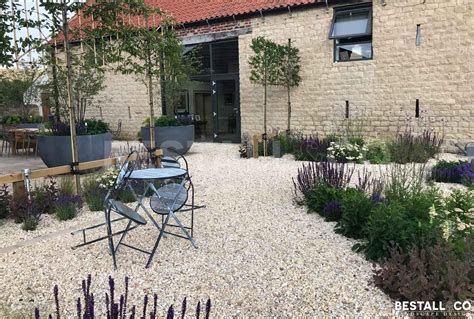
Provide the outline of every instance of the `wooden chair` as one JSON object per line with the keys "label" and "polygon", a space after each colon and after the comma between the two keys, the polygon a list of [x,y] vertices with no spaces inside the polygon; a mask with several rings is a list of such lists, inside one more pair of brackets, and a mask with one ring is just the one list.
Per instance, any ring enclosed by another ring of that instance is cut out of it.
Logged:
{"label": "wooden chair", "polygon": [[14,131],[13,133],[14,137],[13,139],[12,154],[15,155],[17,154],[17,151],[21,149],[27,152],[28,140],[28,134],[24,131]]}

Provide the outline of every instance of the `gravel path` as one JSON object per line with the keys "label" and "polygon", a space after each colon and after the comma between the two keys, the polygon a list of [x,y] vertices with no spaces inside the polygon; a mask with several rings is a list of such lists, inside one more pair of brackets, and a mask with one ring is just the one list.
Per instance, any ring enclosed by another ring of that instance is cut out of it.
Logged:
{"label": "gravel path", "polygon": [[[54,284],[59,284],[63,310],[71,315],[75,310],[75,300],[80,294],[80,281],[90,273],[93,277],[93,289],[99,299],[104,295],[108,276],[113,275],[120,289],[125,276],[131,276],[130,296],[135,303],[140,303],[145,293],[158,293],[161,306],[179,303],[185,295],[193,308],[199,299],[211,298],[214,304],[212,312],[213,317],[269,317],[372,316],[392,313],[393,303],[385,294],[369,284],[371,276],[371,265],[362,255],[350,251],[354,241],[333,233],[333,225],[314,215],[307,214],[304,209],[292,203],[292,179],[301,163],[288,159],[261,158],[245,160],[239,159],[236,145],[199,143],[194,145],[189,156],[190,169],[196,188],[197,202],[206,204],[208,208],[197,211],[195,237],[200,247],[194,250],[187,241],[172,237],[165,238],[161,243],[151,268],[143,269],[147,256],[122,247],[118,255],[118,269],[114,270],[104,241],[75,251],[69,248],[80,239],[64,233],[38,240],[36,243],[14,249],[0,254],[0,306],[10,312],[31,313],[34,305],[53,304],[51,291]],[[151,224],[135,230],[126,241],[150,249],[156,236],[156,231]],[[65,229],[99,219],[101,215],[84,210],[75,222],[60,225],[55,221],[46,221],[49,231]],[[2,247],[49,232],[45,231],[16,238],[8,224],[0,226],[0,243]]]}

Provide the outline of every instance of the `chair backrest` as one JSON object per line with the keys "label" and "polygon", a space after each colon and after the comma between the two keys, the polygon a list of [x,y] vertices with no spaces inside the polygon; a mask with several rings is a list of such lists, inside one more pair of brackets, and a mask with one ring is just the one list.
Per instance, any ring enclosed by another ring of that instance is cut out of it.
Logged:
{"label": "chair backrest", "polygon": [[161,159],[162,165],[165,169],[167,167],[176,168],[182,168],[186,170],[188,172],[189,168],[188,162],[184,155],[183,155],[172,149],[168,149],[169,153],[172,153],[168,156],[166,156]]}
{"label": "chair backrest", "polygon": [[116,199],[118,195],[126,186],[128,179],[134,170],[134,166],[131,160],[131,156],[137,151],[132,151],[127,157],[125,161],[121,165],[119,172],[115,181],[111,188],[108,191],[104,199],[106,207],[108,206],[111,199]]}

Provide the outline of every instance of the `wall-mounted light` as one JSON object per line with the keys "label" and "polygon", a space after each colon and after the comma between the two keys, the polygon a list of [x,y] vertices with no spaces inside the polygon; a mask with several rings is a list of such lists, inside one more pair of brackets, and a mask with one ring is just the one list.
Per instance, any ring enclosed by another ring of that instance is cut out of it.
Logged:
{"label": "wall-mounted light", "polygon": [[350,115],[350,104],[348,100],[346,100],[345,103],[346,103],[345,118],[348,119]]}
{"label": "wall-mounted light", "polygon": [[420,116],[420,104],[419,99],[416,99],[415,112],[415,118],[419,118]]}
{"label": "wall-mounted light", "polygon": [[421,44],[421,25],[419,24],[417,24],[416,33],[416,45],[418,48]]}

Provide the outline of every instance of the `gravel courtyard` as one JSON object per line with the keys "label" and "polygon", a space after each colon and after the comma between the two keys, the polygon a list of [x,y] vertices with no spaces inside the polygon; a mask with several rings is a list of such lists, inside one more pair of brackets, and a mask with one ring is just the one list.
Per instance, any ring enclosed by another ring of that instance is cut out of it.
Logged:
{"label": "gravel courtyard", "polygon": [[[105,241],[75,250],[69,248],[80,241],[80,237],[69,235],[70,230],[101,219],[102,214],[84,209],[76,220],[64,224],[47,218],[41,222],[38,230],[25,236],[18,225],[7,222],[0,226],[0,307],[13,314],[31,314],[35,305],[39,305],[44,309],[53,303],[52,288],[55,283],[59,285],[62,310],[68,312],[71,318],[75,312],[75,299],[81,295],[80,282],[91,273],[97,303],[102,305],[109,275],[116,279],[118,292],[122,292],[124,276],[129,276],[131,281],[130,294],[131,301],[140,306],[145,294],[157,293],[163,314],[166,305],[175,304],[177,310],[182,299],[187,296],[189,306],[192,310],[199,300],[211,298],[213,305],[211,317],[267,317],[376,316],[392,314],[393,303],[385,294],[370,284],[372,264],[350,249],[355,242],[334,233],[333,223],[328,223],[316,215],[307,214],[303,208],[295,206],[292,201],[292,180],[301,164],[289,159],[264,158],[244,160],[238,158],[237,145],[225,144],[196,143],[189,154],[190,170],[196,189],[197,204],[204,204],[208,207],[196,212],[195,235],[199,248],[194,250],[188,241],[168,236],[161,243],[151,268],[144,268],[147,256],[124,247],[120,248],[118,255],[118,269],[114,270]],[[150,223],[132,232],[126,241],[150,250],[158,233]],[[19,247],[10,247],[26,239],[31,239]]]}

